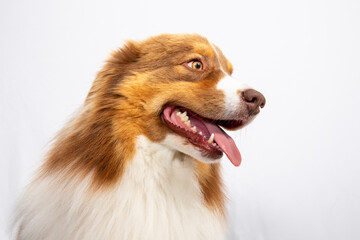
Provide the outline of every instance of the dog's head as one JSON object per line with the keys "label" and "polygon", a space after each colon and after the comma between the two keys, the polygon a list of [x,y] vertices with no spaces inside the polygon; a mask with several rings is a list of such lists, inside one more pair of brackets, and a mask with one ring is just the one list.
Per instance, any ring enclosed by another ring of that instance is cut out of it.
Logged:
{"label": "dog's head", "polygon": [[185,35],[162,35],[154,37],[142,42],[129,41],[120,49],[114,53],[98,76],[88,97],[88,102],[95,102],[99,111],[112,111],[113,131],[120,136],[145,135],[152,141],[161,143],[206,163],[212,163],[221,158],[224,152],[234,165],[238,166],[242,158],[233,140],[222,129],[236,130],[251,122],[265,104],[264,96],[240,81],[231,77],[233,69],[232,64],[227,60],[218,47],[214,45],[205,38],[198,35],[183,34]]}

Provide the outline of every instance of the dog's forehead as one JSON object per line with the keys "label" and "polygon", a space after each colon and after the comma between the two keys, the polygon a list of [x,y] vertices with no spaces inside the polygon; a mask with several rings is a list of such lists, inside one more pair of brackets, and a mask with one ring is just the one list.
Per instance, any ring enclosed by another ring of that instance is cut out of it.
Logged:
{"label": "dog's forehead", "polygon": [[192,40],[194,41],[188,41],[191,43],[193,52],[201,55],[211,60],[212,60],[212,64],[218,65],[222,70],[227,72],[231,74],[233,70],[232,64],[231,64],[222,52],[219,47],[214,44],[207,39],[203,37],[200,36],[200,38],[196,38]]}
{"label": "dog's forehead", "polygon": [[188,52],[192,52],[196,51],[200,53],[206,54],[212,54],[213,50],[210,43],[206,38],[199,35],[191,34],[162,34],[164,35],[159,35],[148,39],[142,43],[142,47],[143,53],[155,52],[160,53],[171,53]]}
{"label": "dog's forehead", "polygon": [[200,35],[196,34],[163,34],[148,39],[147,41],[143,42],[143,46],[142,49],[144,53],[154,52],[159,53],[163,56],[166,54],[175,56],[176,55],[186,56],[187,55],[196,54],[204,57],[211,60],[213,64],[218,64],[225,70],[232,73],[232,65],[226,58],[220,49],[206,38]]}

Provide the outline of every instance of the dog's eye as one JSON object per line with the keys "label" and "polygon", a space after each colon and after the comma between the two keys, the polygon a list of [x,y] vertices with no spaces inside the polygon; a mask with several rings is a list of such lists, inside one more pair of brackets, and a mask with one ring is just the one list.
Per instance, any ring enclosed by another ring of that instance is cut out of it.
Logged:
{"label": "dog's eye", "polygon": [[201,61],[197,60],[193,60],[194,61],[190,61],[188,64],[189,67],[195,70],[203,70],[203,65]]}

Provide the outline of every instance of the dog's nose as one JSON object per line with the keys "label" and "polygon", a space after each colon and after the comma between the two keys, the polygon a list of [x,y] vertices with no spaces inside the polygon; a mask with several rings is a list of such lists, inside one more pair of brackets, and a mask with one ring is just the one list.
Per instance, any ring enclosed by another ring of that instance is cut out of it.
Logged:
{"label": "dog's nose", "polygon": [[253,89],[247,89],[242,92],[242,98],[248,107],[250,113],[255,114],[256,114],[260,111],[259,107],[263,108],[265,106],[266,100],[264,96],[259,92]]}

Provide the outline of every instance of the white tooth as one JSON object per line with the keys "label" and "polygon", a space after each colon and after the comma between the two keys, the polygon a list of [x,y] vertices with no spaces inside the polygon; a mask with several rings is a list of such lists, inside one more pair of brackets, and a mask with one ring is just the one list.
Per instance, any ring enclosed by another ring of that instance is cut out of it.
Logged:
{"label": "white tooth", "polygon": [[189,120],[188,116],[180,115],[180,119],[184,122],[187,122]]}
{"label": "white tooth", "polygon": [[196,132],[197,130],[196,131],[196,126],[193,126],[191,129]]}
{"label": "white tooth", "polygon": [[218,145],[215,143],[211,144],[215,147]]}
{"label": "white tooth", "polygon": [[176,111],[176,115],[179,116],[181,115],[181,112],[180,111]]}
{"label": "white tooth", "polygon": [[191,125],[189,120],[184,122],[187,126],[189,126],[190,128]]}
{"label": "white tooth", "polygon": [[200,131],[199,134],[202,135],[204,134]]}
{"label": "white tooth", "polygon": [[214,134],[212,133],[208,141],[208,143],[212,143],[214,139]]}
{"label": "white tooth", "polygon": [[188,116],[185,116],[181,114],[180,117],[181,120],[185,122],[189,119]]}
{"label": "white tooth", "polygon": [[187,117],[187,112],[186,111],[181,114],[181,115],[185,117],[186,115]]}

